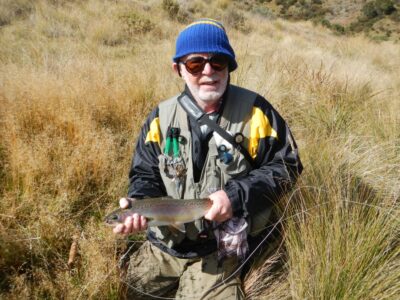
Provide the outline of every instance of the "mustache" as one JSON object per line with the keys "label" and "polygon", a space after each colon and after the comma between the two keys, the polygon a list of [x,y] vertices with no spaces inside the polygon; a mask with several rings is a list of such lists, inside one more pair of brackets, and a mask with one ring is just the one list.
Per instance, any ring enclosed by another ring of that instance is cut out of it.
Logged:
{"label": "mustache", "polygon": [[204,83],[219,82],[222,80],[220,78],[216,78],[208,77],[210,78],[205,78],[198,82],[201,84]]}

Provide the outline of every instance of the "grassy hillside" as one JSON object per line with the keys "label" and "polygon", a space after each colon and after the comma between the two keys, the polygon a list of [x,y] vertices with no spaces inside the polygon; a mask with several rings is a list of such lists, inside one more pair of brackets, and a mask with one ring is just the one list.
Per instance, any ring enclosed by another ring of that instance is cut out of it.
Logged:
{"label": "grassy hillside", "polygon": [[303,20],[309,20],[317,24],[320,24],[330,29],[337,34],[342,35],[355,35],[362,34],[376,41],[385,40],[400,41],[400,5],[398,1],[392,0],[357,0],[353,1],[343,0],[254,0],[252,1],[232,1],[232,4],[268,18],[274,18],[278,17],[294,21]]}
{"label": "grassy hillside", "polygon": [[[128,171],[137,133],[146,115],[159,101],[179,92],[183,83],[171,73],[171,64],[176,34],[193,18],[204,16],[218,18],[224,22],[238,57],[239,68],[231,75],[233,83],[255,90],[270,100],[288,122],[298,143],[305,170],[296,189],[277,205],[283,216],[284,243],[246,277],[245,286],[250,299],[395,299],[400,293],[399,197],[400,189],[400,76],[400,46],[390,41],[375,43],[362,36],[337,36],[324,27],[307,22],[290,22],[266,17],[239,5],[236,1],[182,1],[179,7],[174,1],[38,0],[5,0],[0,6],[0,299],[118,299],[124,287],[117,266],[119,256],[127,249],[125,240],[112,234],[102,221],[104,215],[116,207],[118,198],[126,193]],[[74,263],[67,264],[72,244],[78,245]]]}

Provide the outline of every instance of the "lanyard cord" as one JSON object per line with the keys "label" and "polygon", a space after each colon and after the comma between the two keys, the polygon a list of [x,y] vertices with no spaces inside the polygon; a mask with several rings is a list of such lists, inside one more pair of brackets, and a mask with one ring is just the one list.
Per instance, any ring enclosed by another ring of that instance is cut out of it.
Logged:
{"label": "lanyard cord", "polygon": [[188,115],[192,116],[195,120],[203,125],[209,126],[212,130],[216,132],[224,139],[240,152],[251,166],[253,168],[255,167],[255,163],[253,159],[249,153],[242,145],[243,135],[239,133],[238,135],[233,136],[224,129],[217,124],[214,120],[210,119],[210,116],[207,114],[195,103],[186,95],[180,95],[177,100],[178,102]]}

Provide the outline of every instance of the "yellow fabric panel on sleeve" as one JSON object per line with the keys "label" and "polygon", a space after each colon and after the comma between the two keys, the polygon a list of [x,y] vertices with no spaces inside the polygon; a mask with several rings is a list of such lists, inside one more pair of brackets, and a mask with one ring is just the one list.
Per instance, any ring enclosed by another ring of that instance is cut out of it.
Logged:
{"label": "yellow fabric panel on sleeve", "polygon": [[252,158],[255,159],[257,155],[258,146],[259,144],[259,140],[266,137],[273,137],[278,139],[277,133],[272,127],[267,117],[260,108],[253,107],[250,128],[250,135],[249,140],[248,151]]}
{"label": "yellow fabric panel on sleeve", "polygon": [[159,118],[157,117],[151,122],[149,131],[148,132],[146,138],[145,143],[152,142],[157,142],[160,146],[160,127]]}

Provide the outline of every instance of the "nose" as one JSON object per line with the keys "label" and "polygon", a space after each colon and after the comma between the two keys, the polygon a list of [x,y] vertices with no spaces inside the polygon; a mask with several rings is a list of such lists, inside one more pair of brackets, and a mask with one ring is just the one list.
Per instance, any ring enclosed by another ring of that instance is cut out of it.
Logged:
{"label": "nose", "polygon": [[205,75],[209,75],[214,73],[215,71],[211,66],[209,62],[207,62],[206,65],[205,65],[202,73]]}

